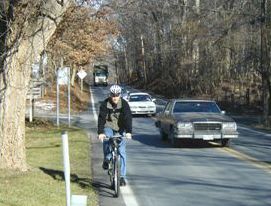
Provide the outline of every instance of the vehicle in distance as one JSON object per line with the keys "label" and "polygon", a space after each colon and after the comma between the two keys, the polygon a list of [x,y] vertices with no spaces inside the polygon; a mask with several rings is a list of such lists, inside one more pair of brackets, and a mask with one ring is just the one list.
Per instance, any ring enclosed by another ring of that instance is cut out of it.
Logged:
{"label": "vehicle in distance", "polygon": [[178,140],[189,140],[189,139],[220,142],[222,146],[229,146],[231,139],[238,138],[237,126],[234,120],[230,117],[226,116],[224,111],[221,111],[217,104],[213,101],[199,100],[170,100],[167,104],[163,111],[157,115],[157,119],[155,125],[160,128],[160,133],[163,138],[169,138],[174,147],[177,145]]}
{"label": "vehicle in distance", "polygon": [[108,66],[106,65],[94,65],[93,76],[94,86],[101,85],[107,86],[108,84]]}
{"label": "vehicle in distance", "polygon": [[147,93],[129,93],[128,99],[128,103],[130,107],[132,114],[153,115],[153,117],[156,113],[156,110],[155,99],[151,99],[153,98]]}
{"label": "vehicle in distance", "polygon": [[128,100],[129,92],[124,86],[121,86],[121,97],[127,101]]}

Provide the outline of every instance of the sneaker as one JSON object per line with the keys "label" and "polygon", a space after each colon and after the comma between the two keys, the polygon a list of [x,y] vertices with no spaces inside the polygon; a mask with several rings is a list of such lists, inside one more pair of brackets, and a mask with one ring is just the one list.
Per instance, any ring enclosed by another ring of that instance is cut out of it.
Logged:
{"label": "sneaker", "polygon": [[110,161],[106,159],[103,161],[102,167],[104,170],[108,170],[109,168],[109,163]]}
{"label": "sneaker", "polygon": [[124,178],[122,176],[120,179],[120,186],[126,186],[126,182]]}

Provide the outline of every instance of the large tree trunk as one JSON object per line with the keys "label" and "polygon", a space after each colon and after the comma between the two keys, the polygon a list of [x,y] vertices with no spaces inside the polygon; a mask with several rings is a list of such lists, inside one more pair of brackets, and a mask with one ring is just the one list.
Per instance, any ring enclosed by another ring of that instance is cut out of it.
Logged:
{"label": "large tree trunk", "polygon": [[[9,169],[17,169],[23,171],[27,170],[25,150],[25,123],[26,95],[30,78],[31,68],[33,61],[37,59],[56,29],[56,25],[60,22],[62,15],[71,4],[70,0],[61,1],[49,0],[43,6],[43,19],[37,18],[36,22],[29,22],[25,23],[24,27],[20,30],[22,38],[17,40],[16,47],[8,44],[14,39],[14,34],[8,35],[7,38],[7,46],[11,48],[5,60],[4,66],[5,72],[1,74],[1,80],[0,91],[2,92],[0,106],[0,168]],[[29,35],[29,31],[33,31],[33,33]]]}

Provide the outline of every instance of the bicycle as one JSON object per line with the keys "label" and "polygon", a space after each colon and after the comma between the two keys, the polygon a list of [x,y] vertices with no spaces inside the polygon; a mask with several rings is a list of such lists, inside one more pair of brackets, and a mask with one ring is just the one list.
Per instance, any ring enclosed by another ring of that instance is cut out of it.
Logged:
{"label": "bicycle", "polygon": [[116,135],[115,135],[110,138],[107,137],[104,139],[109,141],[109,148],[110,146],[112,156],[109,163],[108,174],[110,177],[111,187],[114,191],[115,192],[114,196],[117,197],[119,196],[120,190],[120,156],[118,148],[119,148],[119,144],[120,144],[122,140],[122,136],[118,134]]}

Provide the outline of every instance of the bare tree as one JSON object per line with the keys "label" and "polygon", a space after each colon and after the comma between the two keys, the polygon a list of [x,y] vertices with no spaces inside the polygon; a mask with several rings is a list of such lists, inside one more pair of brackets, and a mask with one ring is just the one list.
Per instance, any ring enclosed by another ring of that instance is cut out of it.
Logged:
{"label": "bare tree", "polygon": [[[201,1],[173,0],[149,0],[145,1],[121,0],[110,0],[115,5],[123,5],[115,8],[121,30],[123,48],[126,48],[126,58],[119,58],[119,64],[123,69],[118,72],[125,71],[125,65],[130,65],[130,70],[136,71],[139,81],[143,81],[142,74],[143,70],[141,45],[140,36],[144,35],[144,60],[148,82],[148,87],[169,97],[192,96],[206,95],[222,100],[224,94],[237,97],[230,103],[242,104],[242,98],[248,95],[254,103],[262,102],[265,119],[267,119],[270,101],[269,97],[270,89],[270,47],[270,17],[271,5],[265,0],[230,0]],[[119,53],[119,57],[124,56]]]}

